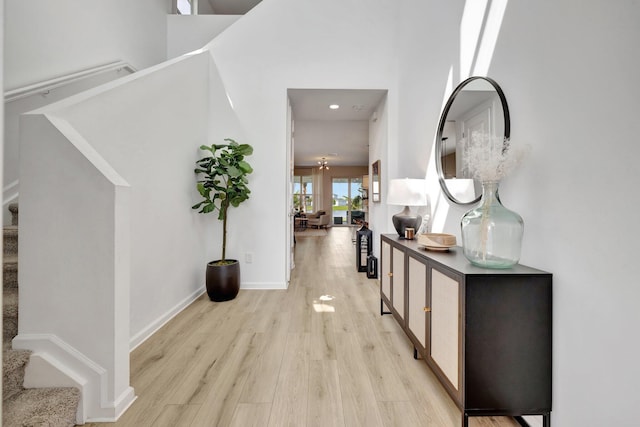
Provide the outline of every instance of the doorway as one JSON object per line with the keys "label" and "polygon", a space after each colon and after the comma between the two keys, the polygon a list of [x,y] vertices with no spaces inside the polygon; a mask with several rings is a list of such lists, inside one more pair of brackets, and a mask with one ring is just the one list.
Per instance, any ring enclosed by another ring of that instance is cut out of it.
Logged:
{"label": "doorway", "polygon": [[[312,207],[304,206],[305,212],[325,211],[328,215],[330,226],[352,226],[363,220],[370,221],[371,212],[367,205],[367,193],[363,188],[368,182],[371,152],[378,158],[386,145],[387,89],[325,89],[289,88],[287,92],[288,104],[287,129],[287,157],[291,163],[287,165],[290,172],[287,187],[288,233],[292,233],[291,244],[291,256],[287,258],[288,270],[295,265],[294,230],[296,207],[301,210],[304,200],[311,200]],[[301,183],[297,188],[295,184],[296,175],[311,176],[311,182],[306,189],[306,198]],[[298,236],[302,238],[303,231],[299,231]],[[327,167],[319,169],[323,163]]]}

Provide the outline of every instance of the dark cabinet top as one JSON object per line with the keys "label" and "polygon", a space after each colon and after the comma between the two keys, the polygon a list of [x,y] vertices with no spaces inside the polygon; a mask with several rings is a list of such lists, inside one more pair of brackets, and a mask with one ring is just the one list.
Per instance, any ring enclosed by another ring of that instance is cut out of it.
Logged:
{"label": "dark cabinet top", "polygon": [[418,244],[417,239],[412,240],[400,239],[397,234],[383,234],[381,239],[396,246],[410,251],[412,256],[435,262],[446,268],[453,270],[461,274],[469,276],[476,275],[481,275],[485,276],[490,275],[551,275],[551,273],[519,264],[505,269],[496,269],[482,268],[471,264],[464,255],[462,247],[456,246],[447,251],[442,252],[429,250]]}

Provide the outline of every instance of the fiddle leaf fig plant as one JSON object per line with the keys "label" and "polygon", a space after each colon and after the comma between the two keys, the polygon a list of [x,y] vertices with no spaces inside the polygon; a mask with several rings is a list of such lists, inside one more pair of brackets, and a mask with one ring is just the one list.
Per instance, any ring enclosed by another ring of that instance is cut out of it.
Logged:
{"label": "fiddle leaf fig plant", "polygon": [[217,211],[219,220],[223,221],[222,256],[219,264],[227,264],[226,255],[227,224],[229,206],[237,207],[249,198],[250,191],[248,187],[247,175],[254,171],[244,157],[253,154],[253,147],[248,144],[239,144],[235,140],[228,138],[224,140],[227,144],[202,145],[199,149],[209,152],[207,156],[197,161],[195,171],[199,178],[197,182],[197,189],[203,200],[192,207],[192,209],[199,209],[199,213],[209,213]]}

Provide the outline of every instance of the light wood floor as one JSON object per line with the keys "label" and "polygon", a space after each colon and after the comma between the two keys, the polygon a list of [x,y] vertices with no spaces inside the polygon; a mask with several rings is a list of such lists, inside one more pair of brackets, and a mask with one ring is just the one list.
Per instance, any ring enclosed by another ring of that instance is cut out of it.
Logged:
{"label": "light wood floor", "polygon": [[[87,426],[168,426],[274,427],[335,426],[460,427],[461,414],[423,361],[414,360],[411,343],[390,315],[380,317],[378,282],[356,272],[352,228],[336,228],[330,230],[327,237],[298,237],[295,256],[297,264],[287,291],[241,291],[235,300],[223,303],[210,302],[205,295],[196,301],[131,354],[131,381],[138,398],[117,423],[91,424]],[[471,426],[518,426],[516,422],[508,418],[471,418]]]}

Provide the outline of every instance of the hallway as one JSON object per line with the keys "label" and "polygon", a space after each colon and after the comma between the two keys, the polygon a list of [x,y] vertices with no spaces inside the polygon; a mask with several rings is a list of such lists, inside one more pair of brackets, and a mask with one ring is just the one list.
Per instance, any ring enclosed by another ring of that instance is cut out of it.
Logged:
{"label": "hallway", "polygon": [[[285,291],[241,291],[234,301],[213,304],[205,294],[131,353],[131,381],[138,398],[117,423],[89,423],[88,426],[198,426],[244,427],[251,426],[338,426],[459,427],[460,413],[423,361],[414,361],[412,346],[393,318],[379,315],[378,281],[356,271],[352,228],[330,228],[327,237],[297,237],[296,264],[289,289]],[[471,418],[471,426],[517,426],[514,420],[486,418]]]}

